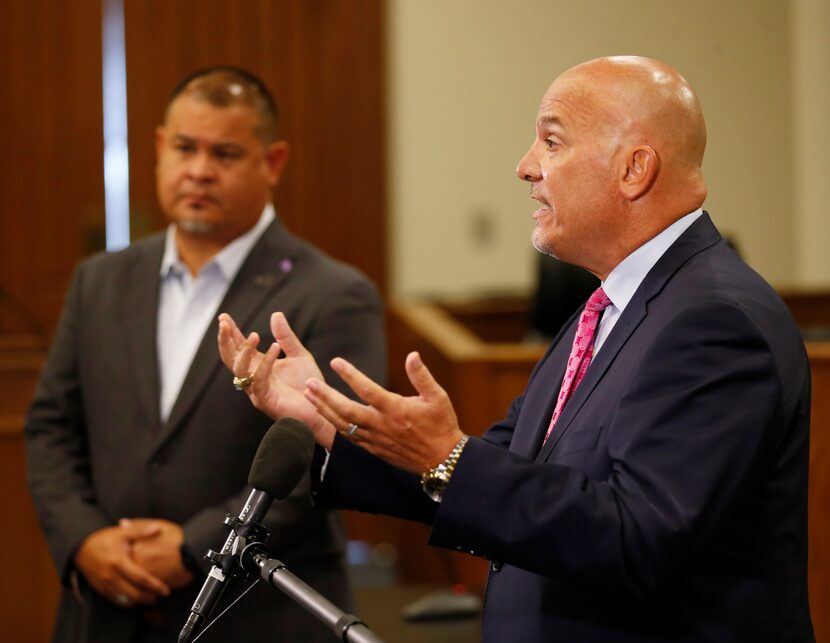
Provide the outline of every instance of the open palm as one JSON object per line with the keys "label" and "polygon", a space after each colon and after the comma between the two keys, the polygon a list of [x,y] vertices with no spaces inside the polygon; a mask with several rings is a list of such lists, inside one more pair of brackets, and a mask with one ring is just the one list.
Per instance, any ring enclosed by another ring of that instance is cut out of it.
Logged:
{"label": "open palm", "polygon": [[[296,418],[308,424],[321,444],[333,439],[334,427],[323,418],[303,394],[306,381],[310,378],[323,380],[323,375],[314,358],[294,334],[282,313],[274,313],[271,318],[271,330],[276,340],[264,354],[257,349],[260,339],[257,333],[252,333],[246,338],[230,316],[224,313],[219,316],[219,350],[223,363],[237,377],[244,377],[253,374],[253,382],[245,390],[255,407],[275,419],[288,416]],[[278,359],[281,353],[285,355],[283,359]]]}

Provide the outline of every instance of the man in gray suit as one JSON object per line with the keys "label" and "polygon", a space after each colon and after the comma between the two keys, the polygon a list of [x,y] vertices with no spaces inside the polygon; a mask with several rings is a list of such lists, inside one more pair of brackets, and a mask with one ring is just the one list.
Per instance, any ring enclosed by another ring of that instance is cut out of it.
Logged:
{"label": "man in gray suit", "polygon": [[[222,520],[226,513],[238,514],[249,491],[245,482],[253,455],[271,420],[252,408],[221,367],[216,345],[218,310],[228,311],[257,337],[268,335],[270,310],[282,309],[320,364],[344,354],[376,378],[385,375],[385,349],[381,305],[375,288],[357,271],[335,261],[289,233],[275,215],[270,199],[288,159],[288,145],[276,138],[276,105],[262,82],[243,70],[220,66],[184,78],[174,92],[156,136],[158,199],[171,224],[167,232],[136,243],[120,253],[97,255],[78,266],[26,425],[29,485],[64,588],[55,631],[56,641],[168,641],[176,638],[209,566],[201,559],[207,548],[220,548],[227,532]],[[336,603],[348,607],[350,600],[344,571],[342,522],[335,513],[310,506],[307,477],[289,498],[273,505],[266,520],[272,551],[298,575]],[[203,640],[286,641],[328,641],[332,635],[283,595],[259,586],[213,627]]]}

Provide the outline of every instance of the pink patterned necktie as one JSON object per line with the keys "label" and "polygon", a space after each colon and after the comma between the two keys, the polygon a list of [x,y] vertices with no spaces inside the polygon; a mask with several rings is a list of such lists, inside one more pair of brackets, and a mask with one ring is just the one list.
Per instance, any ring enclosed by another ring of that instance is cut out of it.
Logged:
{"label": "pink patterned necktie", "polygon": [[545,442],[552,432],[553,428],[565,405],[583,378],[592,359],[595,335],[600,313],[612,303],[600,286],[590,297],[580,317],[555,409],[548,429],[545,436]]}

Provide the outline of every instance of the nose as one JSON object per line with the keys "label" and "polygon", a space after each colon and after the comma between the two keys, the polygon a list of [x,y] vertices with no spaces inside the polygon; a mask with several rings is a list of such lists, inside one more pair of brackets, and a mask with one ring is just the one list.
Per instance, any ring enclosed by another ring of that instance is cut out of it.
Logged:
{"label": "nose", "polygon": [[201,152],[193,155],[189,161],[187,169],[189,178],[199,183],[209,183],[215,179],[215,170],[209,154]]}
{"label": "nose", "polygon": [[531,146],[519,162],[516,169],[517,176],[524,181],[535,182],[541,179],[541,172],[539,164],[534,151],[534,146]]}

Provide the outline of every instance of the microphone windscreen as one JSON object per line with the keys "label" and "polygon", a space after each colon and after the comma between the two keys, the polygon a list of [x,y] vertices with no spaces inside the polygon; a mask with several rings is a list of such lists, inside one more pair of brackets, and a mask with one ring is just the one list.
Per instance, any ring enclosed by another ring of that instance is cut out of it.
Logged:
{"label": "microphone windscreen", "polygon": [[249,473],[248,482],[253,488],[264,491],[276,499],[285,499],[298,484],[305,472],[309,470],[314,452],[314,440],[310,429],[306,424],[293,418],[286,417],[279,420],[269,428],[260,443]]}

